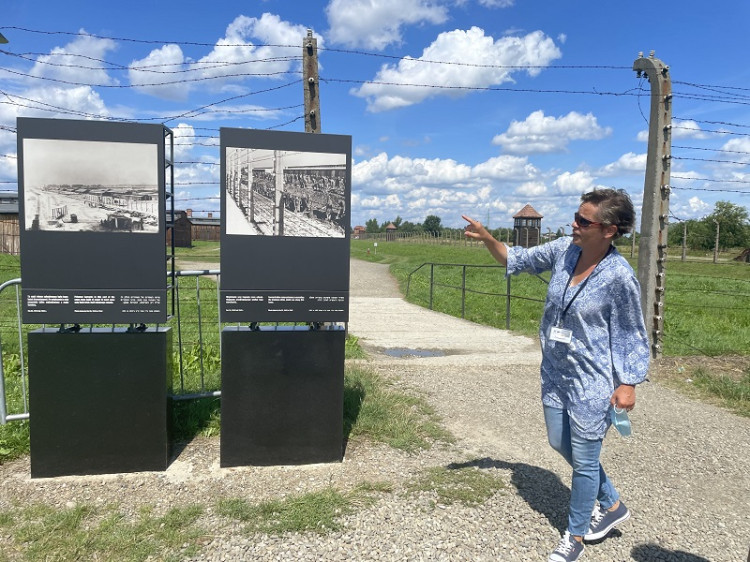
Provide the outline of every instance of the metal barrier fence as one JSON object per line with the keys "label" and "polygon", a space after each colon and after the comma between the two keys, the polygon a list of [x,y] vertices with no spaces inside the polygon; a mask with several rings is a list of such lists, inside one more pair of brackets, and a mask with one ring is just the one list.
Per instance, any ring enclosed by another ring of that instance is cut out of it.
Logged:
{"label": "metal barrier fence", "polygon": [[[411,287],[412,276],[426,266],[430,266],[429,283],[429,309],[433,311],[434,289],[438,287],[461,290],[461,318],[466,318],[466,293],[478,294],[489,296],[505,297],[506,309],[506,329],[510,329],[511,309],[511,299],[518,299],[542,303],[545,299],[538,299],[511,294],[511,276],[506,274],[506,293],[497,293],[474,290],[467,287],[467,269],[505,269],[505,266],[497,265],[480,265],[447,263],[425,262],[409,273],[407,279],[406,295],[408,299]],[[461,285],[452,285],[435,281],[435,267],[461,268]],[[537,274],[535,276],[546,284],[548,284],[547,280]]]}
{"label": "metal barrier fence", "polygon": [[[220,396],[221,331],[223,326],[219,314],[219,294],[220,270],[203,270],[199,271],[179,271],[174,273],[178,278],[175,288],[175,311],[166,325],[173,328],[173,335],[177,343],[173,358],[175,363],[172,399],[176,400]],[[9,307],[15,308],[15,321],[9,324],[3,324],[0,330],[0,423],[29,419],[28,375],[26,365],[25,334],[44,325],[24,325],[21,318],[20,277],[0,284],[0,298],[4,299],[3,312]],[[81,333],[94,327],[81,328]],[[13,339],[3,337],[13,333]]]}

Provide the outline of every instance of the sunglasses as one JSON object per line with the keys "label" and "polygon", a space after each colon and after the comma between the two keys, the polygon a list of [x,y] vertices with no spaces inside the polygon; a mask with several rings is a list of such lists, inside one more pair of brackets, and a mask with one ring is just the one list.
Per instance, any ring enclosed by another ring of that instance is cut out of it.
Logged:
{"label": "sunglasses", "polygon": [[574,221],[579,227],[583,228],[587,228],[593,225],[602,225],[602,222],[597,222],[589,220],[583,217],[577,212],[574,215]]}

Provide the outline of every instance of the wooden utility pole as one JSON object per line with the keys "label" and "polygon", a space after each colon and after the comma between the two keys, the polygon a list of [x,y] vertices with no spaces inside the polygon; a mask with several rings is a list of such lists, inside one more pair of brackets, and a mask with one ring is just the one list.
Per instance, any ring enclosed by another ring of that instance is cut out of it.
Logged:
{"label": "wooden utility pole", "polygon": [[653,50],[647,59],[640,53],[633,66],[639,77],[645,72],[651,86],[651,99],[648,148],[642,212],[638,264],[638,277],[641,287],[641,306],[651,342],[652,358],[660,357],[662,350],[666,251],[669,208],[671,144],[671,117],[672,105],[671,82],[668,66],[654,56]]}
{"label": "wooden utility pole", "polygon": [[305,114],[305,132],[312,133],[321,133],[320,105],[318,71],[317,40],[313,36],[312,30],[307,29],[307,36],[303,40],[303,79]]}

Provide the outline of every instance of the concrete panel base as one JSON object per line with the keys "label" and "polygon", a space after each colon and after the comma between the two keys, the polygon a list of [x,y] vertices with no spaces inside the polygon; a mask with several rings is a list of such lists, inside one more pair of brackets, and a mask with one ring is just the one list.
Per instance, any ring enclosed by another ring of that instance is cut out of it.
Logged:
{"label": "concrete panel base", "polygon": [[304,464],[341,461],[343,446],[343,397],[345,334],[343,329],[311,331],[306,327],[263,327],[258,332],[242,327],[224,328],[222,337],[221,466]]}
{"label": "concrete panel base", "polygon": [[30,332],[28,338],[29,360],[31,465],[31,477],[44,477],[166,470],[170,455],[169,441],[171,416],[169,395],[171,391],[171,328],[150,329],[141,333],[129,333],[124,329],[96,329],[73,333],[62,333],[50,328]]}

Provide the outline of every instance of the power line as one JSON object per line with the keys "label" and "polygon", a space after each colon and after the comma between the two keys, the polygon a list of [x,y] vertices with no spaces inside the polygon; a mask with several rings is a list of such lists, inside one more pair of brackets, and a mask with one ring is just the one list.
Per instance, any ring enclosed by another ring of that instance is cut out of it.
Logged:
{"label": "power line", "polygon": [[729,126],[745,128],[750,128],[750,125],[740,124],[722,121],[701,120],[690,118],[674,117],[673,115],[673,120],[692,121],[698,123],[702,123],[722,125]]}
{"label": "power line", "polygon": [[671,175],[671,178],[681,179],[695,181],[701,181],[723,183],[733,183],[750,184],[750,180],[741,180],[721,179],[717,179],[697,177],[679,176],[675,175]]}
{"label": "power line", "polygon": [[592,91],[576,90],[544,89],[503,87],[495,86],[456,86],[441,84],[427,84],[400,82],[375,81],[358,79],[326,78],[321,77],[320,81],[325,82],[352,84],[369,84],[383,86],[388,86],[445,90],[480,91],[505,91],[529,93],[577,94],[586,95],[611,96],[635,96],[640,95],[632,93],[635,88],[630,89],[623,92],[614,92],[591,90]]}
{"label": "power line", "polygon": [[[217,46],[226,47],[253,47],[254,45],[244,43],[232,44],[225,44],[217,45],[216,43],[176,41],[139,39],[109,36],[93,34],[81,32],[55,31],[48,31],[25,28],[17,26],[2,26],[0,29],[5,30],[12,30],[44,35],[59,35],[77,37],[84,37],[98,39],[127,42],[145,44],[157,44],[162,45],[166,43],[189,46],[194,46],[213,47]],[[266,44],[260,46],[285,47],[301,48],[299,45],[276,45]]]}
{"label": "power line", "polygon": [[681,92],[673,92],[672,95],[673,97],[700,101],[706,101],[730,103],[734,104],[743,105],[750,105],[750,99],[747,101],[741,101],[731,98],[719,96],[701,96],[696,94],[692,94]]}
{"label": "power line", "polygon": [[[14,53],[0,49],[0,53],[12,57],[21,59],[35,64],[60,68],[70,68],[86,70],[110,70],[146,72],[157,74],[177,74],[193,72],[202,72],[213,69],[254,64],[301,61],[303,57],[294,55],[259,58],[240,61],[192,61],[188,63],[167,63],[147,65],[125,65],[90,56],[77,53],[58,52],[46,53]],[[93,66],[89,65],[53,62],[49,60],[41,60],[34,57],[80,58],[102,64]],[[175,70],[154,70],[160,68],[176,67],[189,66],[189,68],[179,68]]]}
{"label": "power line", "polygon": [[700,191],[707,192],[715,192],[734,193],[746,195],[750,195],[750,191],[723,189],[698,188],[682,186],[676,186],[672,185],[671,187],[674,189],[681,190]]}
{"label": "power line", "polygon": [[[239,99],[288,87],[300,83],[299,79],[283,85],[234,96],[195,108],[177,115],[145,118],[121,118],[108,115],[97,114],[74,110],[54,105],[41,101],[0,90],[0,94],[5,96],[9,101],[0,103],[40,111],[55,112],[97,119],[113,121],[146,121],[167,122],[186,117],[194,117],[210,113],[242,113],[263,112],[270,113],[303,107],[304,103],[281,107],[267,108],[225,109],[218,111],[210,110],[209,108]],[[14,98],[20,99],[39,106],[18,103]],[[14,128],[0,126],[5,129],[16,132]],[[201,130],[219,130],[206,128],[193,128]]]}
{"label": "power line", "polygon": [[699,88],[722,89],[732,90],[745,91],[750,92],[750,88],[742,87],[725,86],[717,85],[701,84],[682,81],[673,81],[673,84],[677,84],[690,86]]}
{"label": "power line", "polygon": [[[704,129],[700,129],[699,132],[707,132],[719,134],[735,135],[740,136],[750,136],[750,133],[743,133],[731,131],[718,130]],[[694,132],[697,130],[695,128],[678,126],[673,125],[672,128],[675,129],[689,130]]]}
{"label": "power line", "polygon": [[746,154],[750,155],[750,151],[745,151],[722,149],[714,148],[696,147],[686,146],[672,145],[672,148],[682,149],[689,150],[695,150],[716,152],[727,153],[742,154]]}
{"label": "power line", "polygon": [[184,78],[180,80],[174,81],[147,83],[113,84],[95,84],[61,79],[42,76],[37,76],[5,68],[0,68],[0,70],[26,78],[57,83],[75,86],[85,86],[97,88],[124,89],[154,87],[163,87],[195,82],[199,82],[232,78],[265,77],[272,77],[290,74],[295,74],[300,75],[301,71],[295,70],[259,73],[237,73],[221,74],[214,76],[208,76],[193,78]]}
{"label": "power line", "polygon": [[[283,44],[216,43],[185,41],[157,40],[128,38],[93,34],[81,32],[53,31],[36,30],[14,26],[3,26],[1,30],[12,30],[47,35],[60,35],[146,44],[171,44],[183,46],[197,46],[217,48],[228,48],[245,47],[260,48],[265,47],[299,49],[301,45]],[[471,63],[456,61],[444,61],[415,58],[409,58],[410,62],[430,64],[439,64],[461,66],[518,70],[535,69],[566,69],[617,70],[632,70],[630,66],[614,65],[501,65]],[[390,55],[382,53],[357,50],[324,47],[320,46],[317,51],[325,51],[333,53],[373,57],[387,59],[403,60],[406,55]],[[68,53],[60,53],[61,57]],[[92,59],[102,62],[101,59]]]}
{"label": "power line", "polygon": [[683,157],[671,155],[670,158],[676,160],[682,160],[699,161],[717,163],[724,163],[733,164],[746,165],[750,164],[750,162],[746,161],[745,162],[739,161],[735,161],[715,159],[702,158],[692,157]]}

